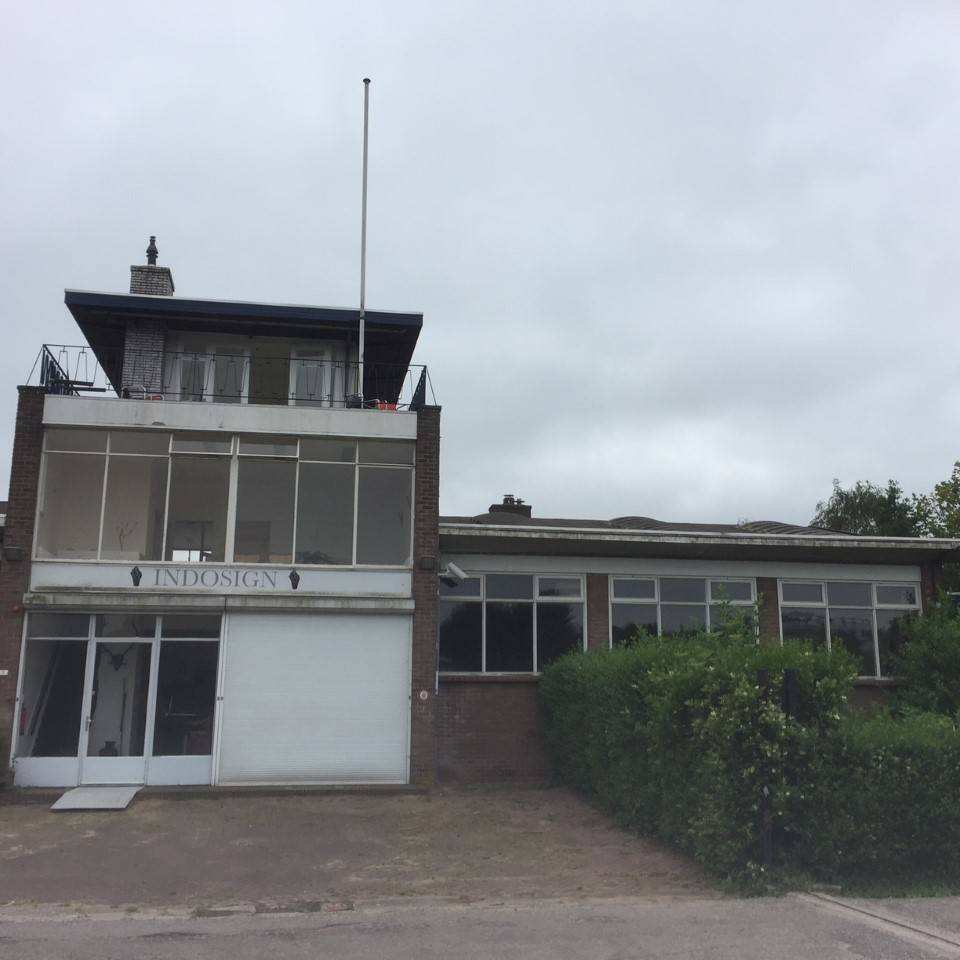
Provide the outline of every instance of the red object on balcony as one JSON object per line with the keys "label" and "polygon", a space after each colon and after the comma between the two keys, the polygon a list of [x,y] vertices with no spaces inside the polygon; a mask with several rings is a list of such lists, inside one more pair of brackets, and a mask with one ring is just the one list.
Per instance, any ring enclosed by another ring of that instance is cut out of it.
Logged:
{"label": "red object on balcony", "polygon": [[389,403],[377,400],[375,401],[376,409],[384,411],[390,411],[397,412],[397,403]]}

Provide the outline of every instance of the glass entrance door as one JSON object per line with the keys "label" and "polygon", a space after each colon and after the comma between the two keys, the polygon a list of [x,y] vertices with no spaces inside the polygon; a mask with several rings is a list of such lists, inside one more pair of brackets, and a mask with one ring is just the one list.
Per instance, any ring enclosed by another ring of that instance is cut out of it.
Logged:
{"label": "glass entrance door", "polygon": [[154,642],[135,638],[113,640],[97,639],[91,641],[93,649],[88,656],[84,703],[84,721],[81,736],[81,783],[141,783],[145,781],[147,739],[149,735],[151,672]]}

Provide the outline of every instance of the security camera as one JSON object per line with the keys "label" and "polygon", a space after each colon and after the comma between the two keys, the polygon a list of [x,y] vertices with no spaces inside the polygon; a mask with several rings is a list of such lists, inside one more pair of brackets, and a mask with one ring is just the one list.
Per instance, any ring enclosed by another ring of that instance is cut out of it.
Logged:
{"label": "security camera", "polygon": [[440,572],[439,577],[441,581],[445,586],[452,587],[458,586],[466,580],[467,576],[462,569],[452,562],[448,562],[444,569]]}

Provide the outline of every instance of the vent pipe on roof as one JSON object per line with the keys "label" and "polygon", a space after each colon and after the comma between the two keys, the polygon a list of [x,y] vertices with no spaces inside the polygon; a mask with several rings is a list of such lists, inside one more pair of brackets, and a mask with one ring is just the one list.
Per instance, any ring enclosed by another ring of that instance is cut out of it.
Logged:
{"label": "vent pipe on roof", "polygon": [[509,513],[530,518],[532,514],[532,505],[525,503],[523,499],[510,494],[505,494],[503,498],[503,502],[499,504],[492,504],[489,508],[489,513]]}

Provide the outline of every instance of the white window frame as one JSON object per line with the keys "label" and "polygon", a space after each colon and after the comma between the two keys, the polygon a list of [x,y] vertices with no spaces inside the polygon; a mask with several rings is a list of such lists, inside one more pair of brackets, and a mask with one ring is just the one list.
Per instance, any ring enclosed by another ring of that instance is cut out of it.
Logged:
{"label": "white window frame", "polygon": [[[360,444],[365,440],[377,440],[381,438],[325,436],[291,436],[284,438],[296,444],[296,456],[264,453],[239,453],[241,439],[267,436],[262,433],[241,434],[201,430],[179,431],[132,428],[129,432],[154,432],[168,437],[166,453],[111,453],[111,435],[125,431],[104,427],[91,431],[107,433],[107,442],[104,451],[80,451],[48,449],[46,430],[44,436],[34,521],[32,559],[39,562],[84,564],[121,562],[101,558],[110,456],[162,459],[166,456],[167,468],[161,559],[136,561],[150,564],[180,566],[194,561],[165,560],[168,533],[173,457],[222,457],[231,460],[226,509],[226,533],[223,565],[235,565],[234,554],[239,463],[240,458],[267,458],[293,460],[296,464],[294,499],[294,525],[291,561],[287,563],[242,563],[242,567],[298,567],[333,570],[409,570],[413,567],[416,515],[416,449],[410,463],[366,463],[359,458]],[[97,537],[97,557],[84,559],[38,556],[40,522],[45,493],[48,453],[104,457],[104,465]],[[296,532],[299,503],[300,463],[332,463],[352,467],[354,474],[351,563],[341,564],[321,564],[301,563],[296,560]],[[398,564],[362,563],[358,560],[359,477],[361,468],[410,471],[410,530],[406,562]],[[302,460],[300,440],[313,439],[350,442],[355,447],[352,461]],[[175,441],[197,433],[210,435],[230,444],[230,452],[174,450]],[[86,428],[56,427],[60,429],[81,431]],[[396,443],[415,444],[410,439]]]}
{"label": "white window frame", "polygon": [[[438,671],[440,677],[454,676],[471,677],[499,677],[503,676],[538,677],[543,673],[539,669],[536,606],[540,602],[581,606],[581,650],[587,650],[587,603],[585,574],[557,573],[531,573],[511,571],[490,571],[483,573],[465,572],[468,580],[480,579],[480,596],[439,595],[439,601],[474,603],[481,604],[481,671],[464,671],[460,670]],[[487,603],[519,603],[530,604],[533,609],[532,615],[533,671],[487,671]],[[510,576],[533,577],[533,595],[528,598],[499,598],[491,599],[487,597],[487,576]],[[578,597],[540,597],[540,579],[562,579],[577,580],[581,592]],[[439,626],[438,622],[438,648],[439,652]]]}
{"label": "white window frame", "polygon": [[[151,784],[212,782],[212,777],[185,780],[176,776],[178,769],[191,773],[202,767],[212,768],[216,749],[221,703],[220,688],[227,615],[219,612],[204,612],[220,618],[220,629],[217,637],[162,637],[162,622],[165,615],[174,616],[185,611],[147,612],[142,615],[155,617],[153,636],[147,637],[96,637],[96,618],[101,615],[136,614],[134,610],[102,610],[93,612],[73,610],[40,610],[35,613],[61,613],[88,617],[86,637],[28,636],[30,611],[23,619],[20,656],[14,715],[19,718],[25,677],[27,645],[32,642],[49,642],[68,641],[86,644],[86,666],[82,679],[82,701],[79,720],[80,727],[76,754],[68,757],[17,757],[20,734],[19,723],[14,723],[9,752],[9,764],[14,768],[25,761],[35,767],[43,765],[54,771],[73,767],[70,778],[76,783],[88,782],[83,769],[86,761],[98,759],[88,756],[89,727],[87,721],[90,714],[93,671],[95,667],[96,643],[125,643],[152,644],[144,736],[143,757],[111,758],[121,761],[130,761],[124,766],[131,769],[139,766],[136,761],[142,761],[142,775],[137,775],[136,782]],[[219,643],[211,745],[212,753],[200,755],[154,754],[157,687],[162,644],[182,642]]]}
{"label": "white window frame", "polygon": [[[855,604],[832,604],[838,608],[871,611],[873,635],[874,674],[860,674],[859,679],[873,680],[890,678],[881,672],[877,610],[898,610],[922,614],[921,581],[902,581],[854,579],[848,580],[833,578],[818,580],[807,578],[778,578],[778,623],[781,646],[784,640],[782,611],[784,607],[793,608],[821,609],[825,610],[826,650],[832,650],[832,637],[828,583],[849,583],[864,584],[869,586],[871,605]],[[915,590],[916,602],[912,605],[879,603],[877,599],[877,587],[909,587]],[[784,583],[818,585],[821,590],[821,601],[785,601],[783,597]]]}
{"label": "white window frame", "polygon": [[[168,359],[172,361],[170,365],[170,381],[161,383],[164,399],[185,403],[208,402],[224,402],[215,395],[216,375],[216,357],[221,356],[231,356],[242,362],[241,389],[238,404],[243,405],[248,403],[249,393],[251,358],[250,346],[234,346],[224,340],[210,342],[193,350],[185,345],[182,339],[172,341],[171,349],[164,349],[161,370],[165,370]],[[203,394],[199,400],[186,399],[181,397],[183,363],[185,358],[191,361],[196,360],[203,364]],[[212,387],[209,393],[205,390],[208,383]]]}
{"label": "white window frame", "polygon": [[[618,604],[656,607],[657,636],[662,636],[662,622],[661,607],[664,602],[669,606],[681,606],[706,607],[704,629],[711,630],[711,606],[724,602],[731,606],[753,609],[757,601],[756,578],[741,576],[713,575],[687,575],[681,574],[659,575],[655,574],[641,575],[632,575],[610,574],[608,578],[608,648],[613,649],[613,605]],[[670,580],[703,580],[705,584],[703,601],[685,601],[663,600],[661,593],[661,582]],[[619,598],[614,595],[614,581],[654,581],[654,598]],[[751,600],[735,600],[727,598],[714,598],[712,584],[715,581],[746,583],[750,586]]]}

